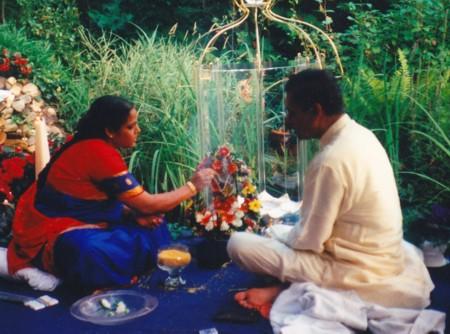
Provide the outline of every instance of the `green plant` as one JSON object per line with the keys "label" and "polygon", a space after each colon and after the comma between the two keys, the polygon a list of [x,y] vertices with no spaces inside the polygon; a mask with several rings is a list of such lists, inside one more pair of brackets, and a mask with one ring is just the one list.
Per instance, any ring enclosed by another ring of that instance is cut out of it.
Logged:
{"label": "green plant", "polygon": [[80,25],[78,9],[75,0],[45,0],[37,2],[32,0],[16,0],[19,6],[18,15],[15,17],[17,26],[23,27],[28,35],[34,39],[47,41],[51,46],[54,53],[64,64],[68,64],[76,66],[78,59],[78,54],[79,36],[78,31]]}
{"label": "green plant", "polygon": [[109,3],[103,4],[100,10],[94,10],[96,9],[89,10],[88,15],[91,20],[102,30],[107,30],[115,32],[121,30],[133,19],[133,15],[129,13],[124,13],[121,7],[122,0],[114,0]]}
{"label": "green plant", "polygon": [[70,70],[65,66],[59,60],[52,47],[48,42],[35,40],[28,37],[24,29],[17,29],[11,25],[0,25],[0,46],[7,49],[15,51],[27,56],[30,64],[33,68],[32,78],[34,83],[39,86],[43,98],[48,102],[57,102],[60,91],[69,91],[73,88],[71,81]]}
{"label": "green plant", "polygon": [[375,9],[373,5],[367,2],[346,2],[338,7],[348,13],[348,18],[352,24],[339,35],[339,39],[344,61],[351,67],[351,59],[358,59],[360,55],[364,56],[370,67],[376,71],[382,71],[384,67],[391,68],[398,59],[396,55],[398,49],[402,49],[410,66],[419,67],[421,63],[432,66],[443,66],[440,64],[448,64],[449,54],[448,50],[449,38],[447,31],[448,27],[448,0],[431,1],[427,0],[398,0],[385,11]]}

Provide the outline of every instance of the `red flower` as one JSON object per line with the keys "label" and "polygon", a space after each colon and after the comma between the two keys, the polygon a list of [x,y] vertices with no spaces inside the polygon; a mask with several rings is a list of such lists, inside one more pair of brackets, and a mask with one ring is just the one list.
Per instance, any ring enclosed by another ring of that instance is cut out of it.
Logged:
{"label": "red flower", "polygon": [[206,214],[201,221],[201,224],[205,225],[208,224],[209,221],[212,216],[212,214],[210,213],[208,214]]}
{"label": "red flower", "polygon": [[230,224],[234,221],[235,217],[235,215],[231,214],[225,213],[223,216],[224,221]]}
{"label": "red flower", "polygon": [[28,59],[21,57],[20,53],[15,55],[14,63],[19,66],[22,66],[28,64]]}
{"label": "red flower", "polygon": [[237,165],[234,163],[230,163],[228,166],[228,172],[231,174],[235,174],[238,170],[239,169]]}
{"label": "red flower", "polygon": [[242,212],[247,213],[248,213],[249,209],[248,204],[249,203],[245,202],[241,205],[240,209]]}
{"label": "red flower", "polygon": [[10,66],[9,63],[5,63],[7,62],[0,64],[0,72],[6,72],[10,70]]}
{"label": "red flower", "polygon": [[27,66],[23,65],[25,66],[20,66],[20,68],[19,68],[21,73],[25,76],[27,76],[32,73],[32,69],[31,66]]}
{"label": "red flower", "polygon": [[73,139],[73,135],[71,134],[67,134],[66,139],[65,137],[65,141],[66,143],[72,140]]}
{"label": "red flower", "polygon": [[244,223],[248,226],[252,228],[256,225],[255,221],[251,220],[253,219],[248,218],[244,218]]}
{"label": "red flower", "polygon": [[223,157],[227,157],[230,153],[230,150],[225,146],[223,146],[218,150],[219,156]]}
{"label": "red flower", "polygon": [[217,181],[218,180],[213,179],[211,184],[211,188],[214,193],[220,192],[221,190],[219,185]]}
{"label": "red flower", "polygon": [[14,158],[7,159],[2,162],[2,167],[4,171],[6,174],[5,180],[11,181],[15,179],[19,179],[23,177],[24,173],[24,168],[26,164],[26,160],[18,157],[12,157]]}
{"label": "red flower", "polygon": [[212,169],[218,172],[220,172],[222,169],[222,164],[219,160],[215,160],[212,164]]}

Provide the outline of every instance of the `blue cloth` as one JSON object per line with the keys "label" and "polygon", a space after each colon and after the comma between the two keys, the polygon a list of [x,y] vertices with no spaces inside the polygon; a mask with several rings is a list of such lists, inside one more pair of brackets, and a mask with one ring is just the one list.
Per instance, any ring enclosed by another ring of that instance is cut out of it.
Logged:
{"label": "blue cloth", "polygon": [[141,187],[139,183],[131,173],[129,172],[123,174],[115,176],[116,177],[107,178],[103,180],[98,183],[99,188],[110,196],[115,197],[119,196],[120,194],[137,191],[141,193]]}
{"label": "blue cloth", "polygon": [[123,204],[119,201],[113,198],[102,200],[89,200],[77,198],[59,191],[47,183],[43,188],[38,190],[36,195],[35,206],[41,213],[48,217],[70,217],[86,223],[94,223],[104,222],[117,223],[121,220],[123,212]]}
{"label": "blue cloth", "polygon": [[152,229],[134,225],[116,225],[106,229],[76,229],[62,234],[57,239],[54,248],[54,262],[57,273],[65,282],[73,286],[81,286],[85,288],[104,288],[130,284],[133,277],[141,275],[156,266],[157,251],[160,246],[167,245],[170,241],[170,236],[166,222]]}

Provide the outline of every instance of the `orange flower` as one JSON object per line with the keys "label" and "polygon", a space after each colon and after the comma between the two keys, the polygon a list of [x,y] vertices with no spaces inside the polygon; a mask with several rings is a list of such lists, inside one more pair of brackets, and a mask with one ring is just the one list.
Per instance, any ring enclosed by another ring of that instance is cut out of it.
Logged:
{"label": "orange flower", "polygon": [[219,160],[215,160],[212,164],[211,168],[212,166],[212,170],[213,169],[218,172],[220,172],[222,169],[222,164]]}
{"label": "orange flower", "polygon": [[235,174],[238,170],[238,166],[234,163],[230,163],[228,166],[228,172],[231,174]]}

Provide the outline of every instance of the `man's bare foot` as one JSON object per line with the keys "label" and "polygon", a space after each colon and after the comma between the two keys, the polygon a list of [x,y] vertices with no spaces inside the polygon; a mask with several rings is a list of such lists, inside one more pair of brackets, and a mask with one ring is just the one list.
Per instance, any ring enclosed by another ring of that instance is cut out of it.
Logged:
{"label": "man's bare foot", "polygon": [[236,293],[234,297],[237,302],[242,306],[249,309],[255,309],[259,311],[264,317],[268,318],[270,311],[271,307],[277,296],[281,293],[284,288],[282,285],[277,285],[264,288],[254,288],[244,291]]}

